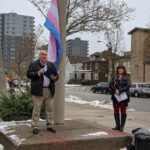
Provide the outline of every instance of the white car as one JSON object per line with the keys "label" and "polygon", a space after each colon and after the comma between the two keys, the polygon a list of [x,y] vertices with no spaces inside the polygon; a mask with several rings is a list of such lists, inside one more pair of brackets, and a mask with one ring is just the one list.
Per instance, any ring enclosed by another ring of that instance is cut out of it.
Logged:
{"label": "white car", "polygon": [[130,89],[130,95],[133,96],[137,97],[144,96],[150,97],[150,83],[132,83]]}

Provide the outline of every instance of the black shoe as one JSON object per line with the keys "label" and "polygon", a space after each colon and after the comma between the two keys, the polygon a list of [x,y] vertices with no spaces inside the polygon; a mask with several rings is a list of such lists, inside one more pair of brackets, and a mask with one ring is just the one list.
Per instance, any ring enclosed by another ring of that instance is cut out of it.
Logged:
{"label": "black shoe", "polygon": [[33,128],[33,129],[32,133],[37,134],[38,134],[40,130],[37,128]]}
{"label": "black shoe", "polygon": [[56,133],[56,130],[51,127],[48,127],[47,130],[53,133]]}
{"label": "black shoe", "polygon": [[124,131],[124,127],[122,126],[121,126],[119,131],[122,132]]}
{"label": "black shoe", "polygon": [[111,129],[113,130],[117,130],[120,131],[120,127],[118,126],[115,127]]}

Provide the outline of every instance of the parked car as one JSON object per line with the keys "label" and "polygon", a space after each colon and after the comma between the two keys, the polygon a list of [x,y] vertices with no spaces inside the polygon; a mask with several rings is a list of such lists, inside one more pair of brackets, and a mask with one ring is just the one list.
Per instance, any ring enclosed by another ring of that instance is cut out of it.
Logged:
{"label": "parked car", "polygon": [[144,96],[150,97],[150,83],[132,83],[130,89],[130,95],[133,96],[137,97]]}
{"label": "parked car", "polygon": [[103,92],[101,93],[106,94],[110,92],[109,83],[107,82],[100,82],[98,83],[93,87],[91,89],[93,93],[99,92]]}

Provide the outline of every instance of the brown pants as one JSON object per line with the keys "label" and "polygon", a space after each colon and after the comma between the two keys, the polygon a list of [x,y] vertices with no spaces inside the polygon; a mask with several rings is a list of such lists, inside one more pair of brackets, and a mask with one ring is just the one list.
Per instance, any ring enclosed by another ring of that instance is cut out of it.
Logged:
{"label": "brown pants", "polygon": [[41,107],[44,102],[45,110],[47,124],[47,127],[52,127],[52,121],[51,123],[52,119],[52,98],[51,93],[49,89],[50,88],[43,88],[43,96],[36,96],[32,95],[33,104],[34,106],[32,116],[32,127],[34,128],[38,128],[39,126],[39,120],[41,108]]}

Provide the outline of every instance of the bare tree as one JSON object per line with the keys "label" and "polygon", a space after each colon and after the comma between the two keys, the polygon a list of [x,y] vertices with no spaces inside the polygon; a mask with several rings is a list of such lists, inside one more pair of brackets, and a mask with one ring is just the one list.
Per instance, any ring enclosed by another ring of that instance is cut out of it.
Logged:
{"label": "bare tree", "polygon": [[5,79],[4,68],[2,60],[2,51],[0,48],[0,96],[6,92],[6,86]]}
{"label": "bare tree", "polygon": [[[89,32],[98,32],[103,31],[108,23],[111,25],[115,24],[120,24],[124,22],[128,21],[132,18],[130,16],[133,14],[134,10],[133,8],[129,8],[127,4],[123,1],[119,0],[107,0],[107,3],[106,0],[67,0],[67,6],[66,10],[67,16],[66,20],[67,24],[66,29],[66,35],[68,36],[75,33],[84,31]],[[44,17],[46,17],[47,9],[48,11],[49,4],[47,0],[27,0],[32,3]]]}
{"label": "bare tree", "polygon": [[[37,54],[38,54],[39,48],[40,50],[41,45],[45,44],[47,41],[44,37],[43,35],[44,31],[44,27],[43,26],[39,24],[40,25],[36,26],[35,33],[35,44],[34,53]],[[36,56],[35,57],[36,59]]]}
{"label": "bare tree", "polygon": [[38,48],[43,44],[41,38],[43,34],[44,29],[43,28],[41,25],[38,25],[35,30],[35,32],[34,36],[28,36],[24,34],[21,39],[21,36],[19,40],[19,41],[16,46],[17,46],[16,51],[17,49],[17,53],[16,60],[12,62],[7,64],[7,66],[4,66],[14,71],[18,76],[19,80],[19,85],[21,81],[26,75],[26,71],[29,64],[34,58],[35,53],[37,53]]}
{"label": "bare tree", "polygon": [[123,45],[123,32],[121,28],[122,27],[116,26],[108,26],[110,27],[106,26],[108,27],[104,30],[104,36],[106,40],[107,45],[105,46],[107,46],[110,53],[108,54],[110,54],[111,68],[112,73],[116,72],[115,71],[115,66],[116,60],[118,56],[118,54],[122,54],[124,50]]}
{"label": "bare tree", "polygon": [[21,83],[21,81],[23,78],[25,76],[28,64],[30,63],[33,57],[34,53],[35,42],[34,39],[36,38],[32,37],[31,37],[24,35],[23,37],[18,39],[19,41],[16,46],[17,46],[16,50],[17,50],[16,60],[12,61],[5,66],[5,67],[10,69],[15,72],[18,76],[19,82],[18,82],[20,87]]}

